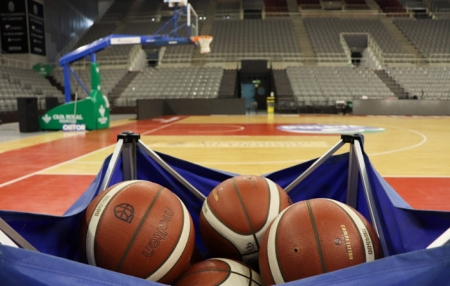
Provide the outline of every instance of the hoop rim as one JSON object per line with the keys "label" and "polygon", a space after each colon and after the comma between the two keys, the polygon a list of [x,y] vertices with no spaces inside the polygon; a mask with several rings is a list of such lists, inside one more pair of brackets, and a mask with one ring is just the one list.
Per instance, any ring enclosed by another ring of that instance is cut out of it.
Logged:
{"label": "hoop rim", "polygon": [[194,43],[198,43],[200,39],[211,39],[212,41],[213,37],[214,36],[208,35],[199,35],[197,36],[191,37],[191,39]]}

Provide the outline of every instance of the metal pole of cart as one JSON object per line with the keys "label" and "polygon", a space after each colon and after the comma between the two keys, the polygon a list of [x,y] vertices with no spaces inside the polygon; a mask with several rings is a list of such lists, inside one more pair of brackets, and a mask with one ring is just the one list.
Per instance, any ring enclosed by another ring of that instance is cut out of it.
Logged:
{"label": "metal pole of cart", "polygon": [[368,176],[363,155],[359,136],[355,135],[341,135],[341,140],[334,146],[318,159],[306,170],[285,188],[285,192],[289,192],[293,189],[322,164],[345,144],[350,144],[347,193],[347,198],[346,203],[356,209],[358,198],[358,188],[359,176],[361,176],[364,192],[373,226],[379,238],[384,253],[387,255],[388,251],[385,236],[378,213],[378,208],[375,201]]}
{"label": "metal pole of cart", "polygon": [[144,144],[140,139],[140,135],[134,133],[129,130],[118,135],[118,141],[110,161],[101,186],[101,191],[105,190],[109,185],[113,172],[117,166],[118,159],[122,156],[122,168],[124,180],[136,180],[137,176],[136,157],[137,148],[139,148],[149,156],[178,181],[190,191],[198,198],[203,201],[207,198],[196,188],[191,184],[169,165],[155,152]]}

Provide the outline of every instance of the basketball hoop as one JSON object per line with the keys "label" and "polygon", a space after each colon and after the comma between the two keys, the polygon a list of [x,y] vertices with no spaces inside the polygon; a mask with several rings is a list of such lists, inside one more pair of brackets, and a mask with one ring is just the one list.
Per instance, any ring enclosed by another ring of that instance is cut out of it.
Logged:
{"label": "basketball hoop", "polygon": [[203,54],[209,53],[211,52],[210,47],[210,43],[212,42],[213,38],[212,36],[204,35],[199,35],[201,36],[193,37],[191,38],[193,42],[198,44],[200,47],[200,53]]}

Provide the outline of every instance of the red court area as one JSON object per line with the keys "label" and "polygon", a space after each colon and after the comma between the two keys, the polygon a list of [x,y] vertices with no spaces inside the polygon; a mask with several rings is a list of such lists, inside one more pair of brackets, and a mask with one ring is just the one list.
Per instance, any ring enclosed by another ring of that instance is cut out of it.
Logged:
{"label": "red court area", "polygon": [[[178,135],[191,136],[196,135],[209,136],[311,136],[311,134],[290,132],[279,130],[278,127],[284,125],[290,125],[288,124],[175,124],[155,132],[154,135]],[[315,134],[315,136],[330,136],[327,134]],[[317,123],[309,123],[313,125]]]}
{"label": "red court area", "polygon": [[29,177],[7,185],[0,188],[0,208],[3,210],[9,210],[48,214],[53,215],[63,215],[71,205],[75,202],[94,180],[95,176],[87,175],[33,175]]}
{"label": "red court area", "polygon": [[450,178],[401,178],[389,177],[384,179],[398,192],[400,196],[414,208],[418,209],[437,210],[443,210],[450,211],[450,206],[448,203],[450,200],[450,194],[448,191],[448,186],[450,186]]}
{"label": "red court area", "polygon": [[117,136],[124,131],[132,131],[138,134],[144,134],[153,132],[170,125],[159,121],[145,120],[143,121],[131,121],[131,123],[103,130],[99,130],[92,132],[81,133],[77,136],[72,136],[51,141],[44,143],[0,153],[0,182],[0,186],[4,183],[42,170],[71,160],[114,144],[117,142]]}

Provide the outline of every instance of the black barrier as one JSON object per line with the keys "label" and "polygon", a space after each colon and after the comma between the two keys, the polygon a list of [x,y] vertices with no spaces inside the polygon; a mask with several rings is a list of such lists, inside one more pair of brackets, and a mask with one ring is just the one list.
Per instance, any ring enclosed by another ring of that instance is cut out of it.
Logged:
{"label": "black barrier", "polygon": [[225,98],[223,99],[142,99],[137,101],[137,119],[139,120],[166,115],[196,115],[229,114],[245,114],[245,100],[241,98]]}
{"label": "black barrier", "polygon": [[18,97],[17,101],[19,120],[19,128],[20,132],[36,132],[40,130],[38,116],[38,102],[36,97]]}

